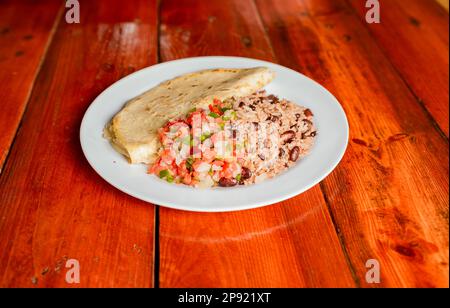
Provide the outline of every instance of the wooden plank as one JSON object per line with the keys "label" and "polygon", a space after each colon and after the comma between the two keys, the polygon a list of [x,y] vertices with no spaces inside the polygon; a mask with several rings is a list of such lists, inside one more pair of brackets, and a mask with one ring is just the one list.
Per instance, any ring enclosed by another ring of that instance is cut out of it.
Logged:
{"label": "wooden plank", "polygon": [[[449,137],[449,56],[449,17],[448,13],[433,1],[423,0],[412,0],[406,3],[400,0],[388,0],[383,2],[381,7],[382,21],[379,25],[367,25],[376,40],[400,74],[408,84],[419,100],[434,118],[444,133]],[[352,0],[351,3],[361,18],[365,16],[366,9],[361,1]]]}
{"label": "wooden plank", "polygon": [[449,9],[449,0],[437,0],[438,3],[448,11]]}
{"label": "wooden plank", "polygon": [[[0,122],[2,131],[0,135],[0,174],[24,111],[42,59],[53,34],[53,30],[56,26],[58,11],[62,12],[62,1],[49,0],[41,1],[11,1],[0,1],[0,99],[2,103],[0,115]],[[26,16],[26,18],[18,18],[18,16]]]}
{"label": "wooden plank", "polygon": [[[160,208],[160,287],[271,287],[356,286],[352,277],[319,187],[317,186],[305,194],[273,206],[248,211],[228,213],[192,213]],[[161,56],[163,60],[202,55],[229,55],[246,56],[270,60],[274,60],[272,49],[266,36],[253,1],[242,0],[224,1],[186,1],[164,0],[161,9]]]}
{"label": "wooden plank", "polygon": [[[257,4],[279,60],[283,64],[303,72],[321,82],[337,96],[346,111],[351,126],[351,141],[343,162],[322,184],[335,222],[361,285],[365,287],[377,286],[390,287],[448,287],[449,270],[448,263],[448,197],[449,193],[448,162],[448,140],[437,132],[432,123],[363,24],[363,22],[344,1],[318,0],[308,0],[283,2],[272,0],[256,0]],[[365,280],[366,271],[365,264],[368,259],[379,260],[381,268],[381,285],[368,285]],[[413,41],[419,38],[411,37]]]}
{"label": "wooden plank", "polygon": [[[81,24],[60,23],[35,86],[17,138],[0,180],[0,287],[150,287],[153,283],[153,265],[154,207],[119,192],[100,178],[88,164],[83,156],[79,143],[79,126],[86,108],[99,93],[123,75],[156,62],[157,58],[157,3],[153,0],[130,0],[125,7],[120,0],[84,1],[81,6]],[[65,282],[65,261],[72,258],[80,261],[80,284],[70,285]]]}

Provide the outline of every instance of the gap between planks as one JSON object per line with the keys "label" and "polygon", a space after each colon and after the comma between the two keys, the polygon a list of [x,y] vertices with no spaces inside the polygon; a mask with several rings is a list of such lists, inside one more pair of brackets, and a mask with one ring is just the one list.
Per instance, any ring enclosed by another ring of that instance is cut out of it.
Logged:
{"label": "gap between planks", "polygon": [[[158,289],[160,288],[160,206],[155,204],[154,205],[154,239],[153,243],[154,247],[153,254],[154,254],[153,265],[153,288]],[[162,56],[161,55],[161,44],[160,40],[161,34],[161,2],[164,0],[157,0],[157,9],[156,36],[157,52],[156,50],[157,63],[161,63]]]}
{"label": "gap between planks", "polygon": [[[340,231],[330,205],[327,193],[323,187],[322,180],[318,185],[324,199],[327,209],[329,215],[334,228],[334,230],[339,241],[340,246],[350,272],[355,283],[357,288],[361,288],[361,283],[359,278],[357,277],[356,272],[351,260],[345,244],[345,239]],[[277,55],[273,47],[273,43],[269,35],[268,36],[267,28],[264,23],[260,10],[259,6],[256,4],[256,0],[252,0],[252,4],[254,5],[258,20],[261,22],[265,35],[269,43],[275,61],[279,62]]]}

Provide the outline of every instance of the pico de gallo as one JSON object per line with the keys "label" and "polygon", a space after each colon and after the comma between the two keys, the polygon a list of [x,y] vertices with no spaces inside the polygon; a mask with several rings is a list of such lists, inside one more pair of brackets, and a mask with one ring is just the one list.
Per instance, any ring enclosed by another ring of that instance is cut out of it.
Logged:
{"label": "pico de gallo", "polygon": [[169,122],[159,130],[159,137],[162,146],[158,154],[158,159],[149,166],[148,173],[153,174],[170,183],[180,183],[196,187],[203,188],[218,186],[229,187],[241,184],[252,175],[250,170],[242,165],[244,161],[238,150],[244,147],[244,141],[240,141],[235,130],[233,130],[233,121],[237,119],[236,112],[231,103],[223,102],[215,99],[208,109],[194,108],[183,118]]}
{"label": "pico de gallo", "polygon": [[289,168],[308,154],[314,143],[317,133],[313,120],[314,115],[311,110],[284,99],[260,91],[248,96],[231,98],[223,102],[215,99],[207,108],[193,108],[185,117],[169,122],[158,131],[161,145],[156,162],[149,166],[149,172],[170,183],[180,183],[201,188],[219,186],[226,187],[255,184],[277,175]]}

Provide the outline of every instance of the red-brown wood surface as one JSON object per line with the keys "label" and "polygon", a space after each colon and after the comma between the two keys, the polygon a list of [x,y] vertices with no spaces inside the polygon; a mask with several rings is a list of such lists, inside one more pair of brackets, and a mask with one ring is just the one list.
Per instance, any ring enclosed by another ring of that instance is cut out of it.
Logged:
{"label": "red-brown wood surface", "polygon": [[[163,208],[159,208],[160,222],[160,267],[159,278],[161,287],[289,287],[322,286],[354,286],[353,280],[319,187],[315,187],[307,193],[277,205],[250,211],[214,214],[187,213]],[[162,60],[193,56],[222,54],[254,57],[274,61],[272,48],[266,36],[253,1],[246,0],[220,1],[185,1],[165,0],[161,7],[161,52]],[[327,258],[334,262],[324,262]]]}
{"label": "red-brown wood surface", "polygon": [[[80,121],[88,105],[103,89],[119,78],[156,61],[157,48],[156,31],[157,17],[155,0],[129,0],[130,7],[117,9],[121,1],[84,1],[81,7],[82,24],[67,24],[63,18],[59,24],[33,91],[13,148],[0,179],[1,206],[0,211],[0,287],[68,287],[72,286],[91,287],[149,287],[153,285],[153,263],[154,207],[117,191],[105,182],[92,170],[83,157],[78,138]],[[80,264],[80,284],[67,284],[65,280],[66,269],[65,264],[67,259],[77,259]]]}
{"label": "red-brown wood surface", "polygon": [[[439,133],[398,74],[373,40],[363,23],[345,3],[328,0],[278,2],[274,1],[259,0],[257,3],[280,62],[303,72],[322,82],[338,97],[346,111],[351,129],[351,142],[344,159],[339,166],[322,184],[333,215],[352,265],[363,264],[370,258],[380,261],[383,287],[403,287],[448,286],[448,140]],[[364,280],[366,269],[360,266],[353,266],[362,286],[367,286]]]}
{"label": "red-brown wood surface", "polygon": [[[60,1],[41,1],[1,1],[0,6],[0,97],[1,101],[0,172],[0,287],[153,287],[233,287],[448,287],[449,271],[448,221],[449,193],[448,95],[448,13],[431,0],[381,0],[381,24],[366,24],[364,0],[191,0],[187,1],[165,0],[113,0],[81,1],[81,24],[67,24],[64,19],[65,9]],[[116,80],[140,68],[162,61],[201,55],[230,55],[251,57],[279,63],[305,74],[323,84],[338,98],[345,110],[350,124],[350,143],[344,158],[335,171],[320,184],[300,196],[268,207],[232,213],[191,213],[153,206],[127,196],[106,183],[91,168],[83,156],[78,139],[80,121],[87,107],[97,95]],[[65,262],[71,258],[79,260],[81,268],[80,284],[67,284]],[[381,268],[381,284],[368,284],[365,279],[368,259],[377,259]]]}
{"label": "red-brown wood surface", "polygon": [[[382,4],[382,25],[373,24],[368,27],[383,51],[412,90],[419,101],[430,113],[448,138],[449,132],[449,58],[448,53],[444,52],[449,47],[449,37],[448,33],[449,23],[449,13],[436,2],[425,0],[409,0],[406,6],[402,1],[384,0]],[[360,18],[364,18],[366,11],[364,1],[352,0],[351,4],[356,8]]]}
{"label": "red-brown wood surface", "polygon": [[[0,137],[0,173],[26,106],[37,72],[47,49],[48,43],[52,37],[57,21],[58,12],[62,12],[62,2],[53,0],[47,0],[37,3],[33,1],[16,1],[0,1],[0,83],[2,90],[0,94],[1,109],[0,116],[1,130]],[[18,16],[26,16],[26,18],[18,18]]]}

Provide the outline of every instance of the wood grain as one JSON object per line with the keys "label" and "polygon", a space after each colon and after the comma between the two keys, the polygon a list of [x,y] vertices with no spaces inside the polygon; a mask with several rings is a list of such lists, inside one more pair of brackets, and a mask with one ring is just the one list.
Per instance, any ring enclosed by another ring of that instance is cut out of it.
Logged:
{"label": "wood grain", "polygon": [[[159,281],[161,287],[290,287],[339,286],[353,287],[355,283],[336,234],[323,197],[320,188],[316,186],[305,194],[273,206],[253,210],[229,213],[193,213],[160,208],[160,266]],[[246,56],[275,61],[272,48],[266,36],[253,1],[242,0],[224,1],[186,1],[164,0],[161,7],[161,56],[163,60],[202,55],[229,55]]]}
{"label": "wood grain", "polygon": [[449,0],[437,0],[438,3],[448,11],[449,9]]}
{"label": "wood grain", "polygon": [[[154,280],[163,287],[448,287],[449,178],[448,109],[448,14],[433,1],[417,0],[382,0],[382,24],[369,26],[364,20],[364,1],[300,0],[211,0],[207,1],[145,0],[103,0],[82,2],[81,25],[65,24],[61,0],[0,1],[0,120],[2,131],[0,135],[0,287],[152,287]],[[192,213],[159,208],[159,233],[154,233],[156,208],[121,193],[104,182],[85,161],[78,142],[79,125],[86,108],[97,95],[116,80],[138,69],[156,63],[159,31],[160,61],[203,55],[231,55],[252,57],[281,63],[314,78],[333,92],[345,108],[351,127],[350,145],[342,163],[325,181],[302,195],[269,207],[234,213]],[[72,285],[65,283],[66,261],[73,258],[79,260],[81,267],[81,285]],[[381,266],[381,285],[366,284],[367,259],[377,259]],[[159,237],[159,256],[154,255],[154,235]],[[161,23],[158,31],[157,2],[161,2]]]}
{"label": "wood grain", "polygon": [[[449,193],[448,162],[448,140],[437,131],[432,122],[364,25],[364,21],[344,1],[310,0],[282,2],[273,0],[257,0],[256,2],[280,63],[300,71],[321,82],[337,96],[346,111],[351,126],[351,141],[344,159],[336,170],[322,183],[333,217],[361,286],[404,287],[448,287],[449,272],[448,261],[448,197]],[[364,278],[367,270],[364,265],[368,259],[377,259],[381,266],[381,285],[368,285]],[[436,93],[439,100],[443,100],[446,94],[442,92]],[[417,37],[410,37],[410,41],[417,41]],[[440,59],[446,55],[439,54]]]}
{"label": "wood grain", "polygon": [[[27,103],[33,84],[49,42],[51,40],[56,23],[58,12],[62,10],[62,2],[54,0],[36,1],[0,1],[0,89],[0,100],[1,104],[0,121],[1,132],[0,137],[0,173],[9,151]],[[17,16],[26,16],[26,18],[17,18]]]}
{"label": "wood grain", "polygon": [[[130,0],[125,7],[120,0],[84,1],[81,6],[81,24],[60,23],[33,91],[13,148],[0,179],[0,287],[150,287],[153,283],[153,267],[154,207],[119,192],[100,178],[88,164],[84,158],[79,145],[79,128],[81,119],[87,107],[97,95],[118,78],[157,61],[157,19],[156,0]],[[79,260],[81,269],[79,285],[70,285],[65,282],[65,261],[73,258]]]}
{"label": "wood grain", "polygon": [[[435,2],[424,0],[410,0],[407,4],[403,1],[393,0],[388,0],[382,2],[382,20],[381,25],[368,25],[372,35],[403,78],[411,88],[417,98],[430,113],[444,133],[449,137],[449,56],[449,17],[448,12],[443,9]],[[356,10],[360,18],[364,18],[366,10],[362,2],[353,0],[350,2]]]}

